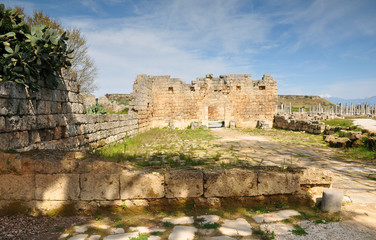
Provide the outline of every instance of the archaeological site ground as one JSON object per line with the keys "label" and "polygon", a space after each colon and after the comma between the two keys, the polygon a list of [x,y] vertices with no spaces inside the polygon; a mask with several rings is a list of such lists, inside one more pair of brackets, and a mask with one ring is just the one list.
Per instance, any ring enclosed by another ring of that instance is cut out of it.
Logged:
{"label": "archaeological site ground", "polygon": [[[170,76],[137,75],[131,95],[111,94],[98,99],[81,93],[74,73],[64,72],[62,81],[56,89],[42,87],[39,92],[29,92],[21,85],[11,81],[0,82],[0,239],[191,239],[376,239],[376,180],[375,107],[367,105],[336,106],[313,96],[278,96],[277,81],[266,73],[261,80],[252,80],[251,75],[233,74],[216,77],[209,74],[188,84]],[[332,192],[341,196],[339,204],[323,208]]]}

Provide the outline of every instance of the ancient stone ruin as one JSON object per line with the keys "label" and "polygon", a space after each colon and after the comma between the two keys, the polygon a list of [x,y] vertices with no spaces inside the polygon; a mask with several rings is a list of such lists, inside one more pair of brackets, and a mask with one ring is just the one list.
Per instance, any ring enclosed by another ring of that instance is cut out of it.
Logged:
{"label": "ancient stone ruin", "polygon": [[214,78],[212,74],[208,74],[205,78],[198,78],[190,84],[186,84],[179,79],[168,76],[156,76],[138,75],[134,85],[133,100],[130,104],[131,110],[138,114],[140,126],[142,128],[161,127],[172,126],[180,128],[185,128],[190,125],[192,121],[200,122],[203,126],[208,126],[210,121],[223,121],[225,127],[229,127],[230,121],[235,121],[237,127],[255,127],[258,121],[263,121],[271,125],[276,109],[276,104],[278,96],[278,91],[276,82],[271,75],[265,74],[261,80],[253,81],[250,75],[236,74],[225,75]]}

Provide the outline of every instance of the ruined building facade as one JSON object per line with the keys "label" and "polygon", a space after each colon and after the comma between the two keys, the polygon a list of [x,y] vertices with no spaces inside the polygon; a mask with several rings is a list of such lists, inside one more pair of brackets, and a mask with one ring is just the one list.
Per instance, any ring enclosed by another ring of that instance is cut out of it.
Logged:
{"label": "ruined building facade", "polygon": [[239,74],[222,75],[217,78],[213,78],[212,74],[208,74],[205,78],[198,78],[190,84],[185,83],[177,78],[170,78],[170,76],[150,76],[142,74],[137,76],[134,86],[130,109],[138,115],[139,125],[140,130],[147,129],[154,127],[161,127],[172,126],[181,128],[185,128],[195,121],[200,122],[204,125],[208,125],[209,121],[224,121],[225,126],[228,126],[230,121],[235,121],[236,126],[241,127],[255,127],[259,120],[271,124],[275,113],[278,95],[278,90],[276,82],[271,75],[265,74],[261,80],[251,80],[251,75]]}

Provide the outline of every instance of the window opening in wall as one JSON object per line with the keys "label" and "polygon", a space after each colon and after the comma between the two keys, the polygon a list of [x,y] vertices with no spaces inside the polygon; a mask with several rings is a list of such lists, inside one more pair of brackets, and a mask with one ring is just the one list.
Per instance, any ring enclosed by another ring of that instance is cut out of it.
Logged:
{"label": "window opening in wall", "polygon": [[173,93],[173,87],[169,87],[168,89],[169,93]]}
{"label": "window opening in wall", "polygon": [[241,90],[241,86],[236,86],[237,91],[238,90]]}
{"label": "window opening in wall", "polygon": [[259,90],[265,90],[265,86],[259,86]]}
{"label": "window opening in wall", "polygon": [[195,88],[194,87],[190,87],[191,92],[192,91],[195,91]]}

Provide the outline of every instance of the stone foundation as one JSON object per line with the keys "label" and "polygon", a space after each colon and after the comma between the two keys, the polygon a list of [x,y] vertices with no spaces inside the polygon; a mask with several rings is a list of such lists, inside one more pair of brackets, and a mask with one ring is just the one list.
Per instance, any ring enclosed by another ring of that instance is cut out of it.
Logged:
{"label": "stone foundation", "polygon": [[204,205],[215,205],[223,198],[231,198],[235,199],[264,196],[285,195],[298,195],[302,188],[320,185],[330,186],[333,180],[330,172],[317,169],[297,169],[289,171],[276,168],[272,171],[252,169],[247,170],[241,169],[219,170],[179,169],[166,170],[162,169],[131,170],[118,163],[100,161],[92,162],[75,158],[75,153],[57,155],[51,154],[36,155],[1,153],[0,160],[0,205],[4,208],[10,204],[20,202],[37,211],[45,212],[69,204],[73,204],[77,207],[95,203],[99,206],[104,205],[120,205],[124,202],[130,206],[147,206],[176,199],[194,199]]}
{"label": "stone foundation", "polygon": [[274,119],[273,127],[276,128],[288,130],[299,131],[304,131],[308,133],[316,134],[320,134],[324,132],[325,126],[326,125],[320,124],[319,125],[318,121],[303,120],[290,119],[286,116],[282,115],[283,116],[275,116]]}

